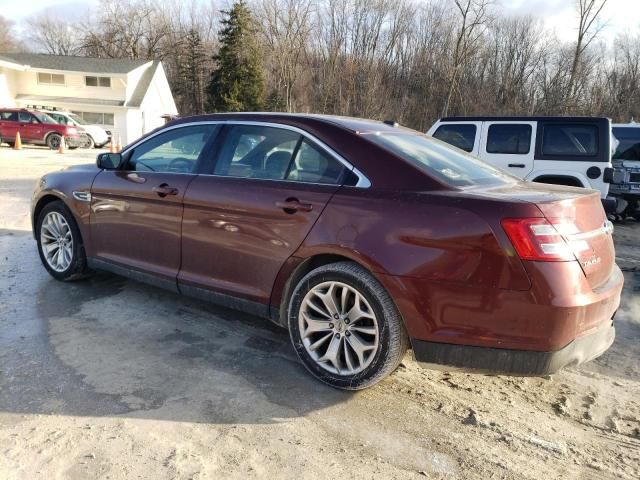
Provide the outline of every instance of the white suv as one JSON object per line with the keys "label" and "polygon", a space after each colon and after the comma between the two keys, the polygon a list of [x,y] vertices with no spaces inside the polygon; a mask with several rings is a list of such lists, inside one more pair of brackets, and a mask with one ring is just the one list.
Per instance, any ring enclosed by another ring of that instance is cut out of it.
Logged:
{"label": "white suv", "polygon": [[78,115],[68,112],[43,110],[43,112],[50,116],[57,122],[61,124],[78,126],[82,128],[86,136],[84,145],[80,146],[87,148],[101,148],[109,142],[110,138],[109,132],[108,132],[101,126],[84,122]]}
{"label": "white suv", "polygon": [[591,188],[599,191],[604,204],[608,211],[615,209],[615,199],[608,196],[611,171],[612,143],[610,119],[598,117],[449,117],[438,120],[427,133],[438,139],[445,141],[525,180],[537,182]]}

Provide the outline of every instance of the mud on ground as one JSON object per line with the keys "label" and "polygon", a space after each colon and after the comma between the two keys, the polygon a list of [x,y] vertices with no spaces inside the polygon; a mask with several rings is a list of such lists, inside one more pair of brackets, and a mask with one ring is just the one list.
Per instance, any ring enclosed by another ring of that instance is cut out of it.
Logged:
{"label": "mud on ground", "polygon": [[359,393],[339,392],[313,381],[296,360],[285,333],[259,319],[217,308],[104,273],[86,282],[62,284],[51,279],[39,264],[28,221],[29,194],[38,175],[61,166],[93,159],[94,151],[61,157],[39,148],[14,152],[0,146],[0,479],[252,478],[326,478],[579,479],[640,479],[640,223],[617,224],[615,235],[619,262],[625,271],[626,283],[622,305],[616,320],[618,336],[612,348],[600,359],[547,378],[521,378],[471,375],[421,369],[408,356],[397,372],[379,385]]}

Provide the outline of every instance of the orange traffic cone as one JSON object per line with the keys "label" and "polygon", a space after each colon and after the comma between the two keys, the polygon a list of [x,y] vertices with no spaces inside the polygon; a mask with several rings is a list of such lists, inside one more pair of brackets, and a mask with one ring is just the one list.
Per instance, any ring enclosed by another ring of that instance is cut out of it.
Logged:
{"label": "orange traffic cone", "polygon": [[64,138],[65,137],[62,137],[60,143],[58,151],[59,154],[64,154],[66,150],[66,142]]}
{"label": "orange traffic cone", "polygon": [[116,148],[113,136],[112,136],[110,141],[109,148],[110,153],[116,153]]}
{"label": "orange traffic cone", "polygon": [[118,142],[116,146],[116,152],[121,152],[122,148],[121,138],[119,135],[118,140]]}
{"label": "orange traffic cone", "polygon": [[22,149],[22,146],[20,132],[18,131],[16,134],[14,145],[13,149],[18,150]]}

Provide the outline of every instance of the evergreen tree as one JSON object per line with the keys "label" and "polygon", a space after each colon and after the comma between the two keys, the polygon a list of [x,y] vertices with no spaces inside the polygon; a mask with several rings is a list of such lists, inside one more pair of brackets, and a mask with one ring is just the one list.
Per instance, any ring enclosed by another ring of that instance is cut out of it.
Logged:
{"label": "evergreen tree", "polygon": [[183,41],[184,49],[184,54],[180,66],[180,73],[183,80],[178,91],[187,99],[192,111],[187,113],[199,114],[204,113],[205,80],[204,75],[206,59],[203,43],[199,32],[194,27],[187,31]]}
{"label": "evergreen tree", "polygon": [[218,54],[213,57],[216,64],[208,88],[209,107],[215,111],[254,111],[262,109],[264,93],[264,82],[261,61],[261,56],[254,19],[244,0],[235,3],[230,11],[223,11],[222,28],[219,35],[220,48]]}

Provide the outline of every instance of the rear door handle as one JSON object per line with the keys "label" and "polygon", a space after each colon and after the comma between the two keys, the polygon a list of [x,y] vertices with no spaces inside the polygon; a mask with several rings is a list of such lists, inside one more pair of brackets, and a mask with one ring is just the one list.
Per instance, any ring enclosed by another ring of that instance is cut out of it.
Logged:
{"label": "rear door handle", "polygon": [[507,165],[509,166],[507,167],[516,168],[525,168],[525,164],[519,163],[511,163]]}
{"label": "rear door handle", "polygon": [[152,191],[158,194],[158,196],[162,197],[166,197],[168,195],[177,195],[178,193],[178,189],[174,187],[170,187],[168,184],[164,183],[160,185],[152,188]]}
{"label": "rear door handle", "polygon": [[284,201],[277,201],[275,204],[277,207],[283,209],[287,213],[292,214],[298,211],[302,211],[309,212],[313,210],[313,205],[309,203],[304,203],[300,202],[297,198],[289,198]]}

